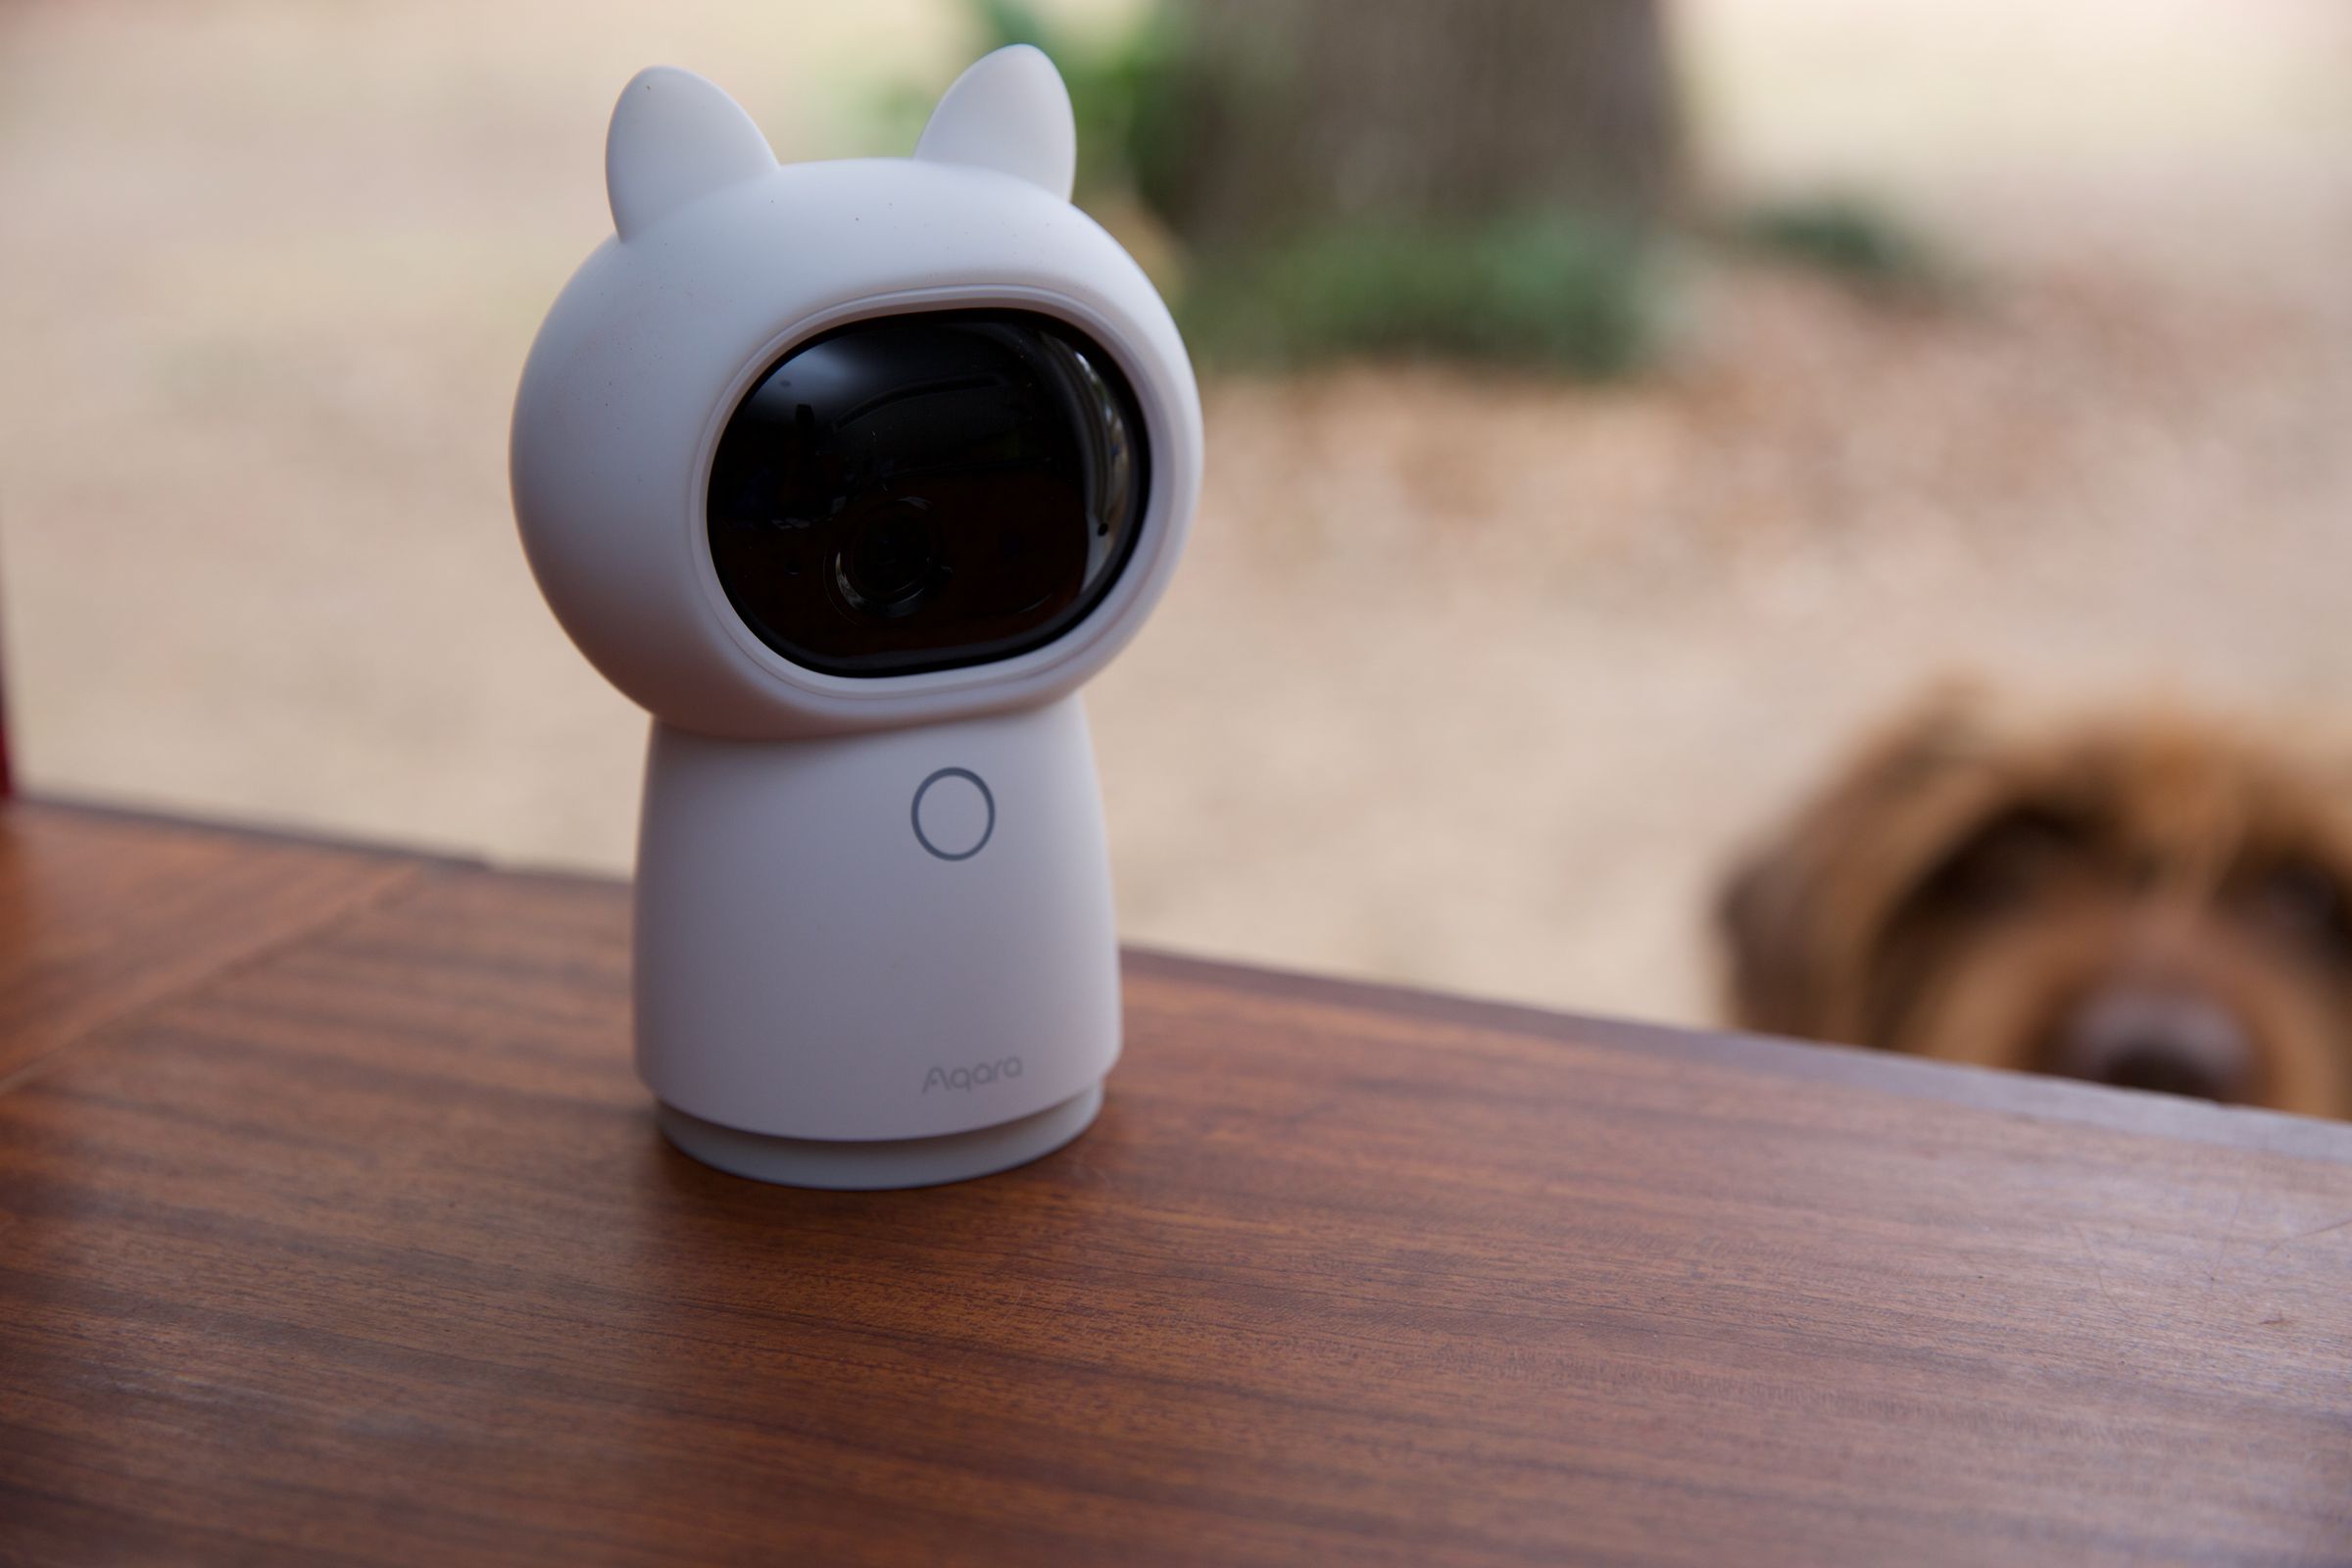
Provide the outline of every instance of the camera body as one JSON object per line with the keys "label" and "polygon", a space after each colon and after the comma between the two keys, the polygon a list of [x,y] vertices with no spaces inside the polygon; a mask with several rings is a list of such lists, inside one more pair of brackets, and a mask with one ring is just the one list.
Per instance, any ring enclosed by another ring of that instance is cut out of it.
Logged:
{"label": "camera body", "polygon": [[660,67],[632,79],[614,110],[606,158],[615,235],[591,255],[554,305],[524,367],[512,436],[512,487],[526,557],[560,622],[601,672],[653,715],[638,862],[634,965],[637,1061],[666,1135],[692,1155],[747,1175],[807,1185],[879,1187],[956,1179],[1032,1158],[1084,1130],[1119,1046],[1117,956],[1100,799],[1078,688],[1133,636],[1176,566],[1198,493],[1201,446],[1197,388],[1166,308],[1130,257],[1067,200],[1076,145],[1066,91],[1042,53],[1015,46],[975,64],[941,99],[914,157],[779,166],[746,114],[703,77]]}

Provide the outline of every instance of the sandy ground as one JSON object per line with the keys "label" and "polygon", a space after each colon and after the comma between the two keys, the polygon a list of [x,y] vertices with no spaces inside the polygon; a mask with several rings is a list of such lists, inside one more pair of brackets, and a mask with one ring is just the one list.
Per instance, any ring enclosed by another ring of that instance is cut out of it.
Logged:
{"label": "sandy ground", "polygon": [[[1681,352],[1648,382],[1600,392],[1434,368],[1353,368],[1302,381],[1209,387],[1210,481],[1194,554],[1162,612],[1093,695],[1127,933],[1146,942],[1611,1011],[1695,1019],[1709,1013],[1705,899],[1727,857],[1865,722],[1943,669],[1982,668],[2043,696],[2175,688],[2307,728],[2352,713],[2352,24],[2331,4],[2267,0],[2240,9],[2083,2],[2063,25],[2019,20],[2051,8],[1715,0],[1680,12],[1714,177],[1726,190],[1838,180],[1889,193],[1951,237],[1977,281],[1946,310],[1886,311],[1800,277],[1693,268]],[[12,213],[0,272],[0,561],[13,737],[29,786],[567,865],[626,866],[642,726],[562,641],[528,582],[506,512],[502,446],[514,375],[546,300],[605,228],[597,147],[613,86],[650,58],[700,66],[740,91],[787,157],[857,149],[882,59],[944,74],[960,47],[937,5],[879,0],[859,8],[616,7],[17,7],[0,22],[0,181]]]}

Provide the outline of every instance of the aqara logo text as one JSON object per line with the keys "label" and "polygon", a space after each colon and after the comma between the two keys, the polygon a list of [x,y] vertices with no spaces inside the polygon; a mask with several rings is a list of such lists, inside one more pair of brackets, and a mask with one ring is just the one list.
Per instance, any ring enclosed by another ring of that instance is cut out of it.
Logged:
{"label": "aqara logo text", "polygon": [[926,1095],[936,1088],[954,1091],[966,1091],[1004,1079],[1018,1078],[1024,1069],[1021,1058],[1016,1055],[995,1061],[949,1068],[935,1066],[930,1069],[924,1081],[922,1093]]}

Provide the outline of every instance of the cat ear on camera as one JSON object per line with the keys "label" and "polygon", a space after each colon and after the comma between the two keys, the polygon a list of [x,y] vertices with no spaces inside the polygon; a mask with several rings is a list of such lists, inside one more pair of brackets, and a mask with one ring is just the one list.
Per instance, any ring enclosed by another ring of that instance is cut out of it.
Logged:
{"label": "cat ear on camera", "polygon": [[[623,90],[611,119],[606,151],[607,190],[616,232],[624,244],[668,214],[701,197],[774,170],[777,161],[755,122],[721,88],[694,73],[671,67],[652,67],[638,74]],[[995,51],[966,70],[946,91],[921,134],[916,159],[985,169],[1013,175],[1067,201],[1073,187],[1076,157],[1075,118],[1064,82],[1047,56],[1032,46],[1016,45]]]}
{"label": "cat ear on camera", "polygon": [[772,171],[777,163],[757,123],[721,88],[694,73],[660,65],[641,72],[624,87],[611,119],[606,149],[606,186],[617,235],[625,243],[671,212],[700,197]]}
{"label": "cat ear on camera", "polygon": [[921,134],[916,159],[990,169],[1021,178],[1066,201],[1072,192],[1076,162],[1076,130],[1070,97],[1059,74],[1045,53],[1030,45],[1013,45],[994,51],[967,69],[946,91]]}

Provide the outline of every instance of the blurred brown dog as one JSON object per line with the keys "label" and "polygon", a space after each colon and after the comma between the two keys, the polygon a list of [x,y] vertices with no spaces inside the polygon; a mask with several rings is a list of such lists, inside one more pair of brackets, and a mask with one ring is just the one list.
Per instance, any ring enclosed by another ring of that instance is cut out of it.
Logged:
{"label": "blurred brown dog", "polygon": [[1740,1026],[2315,1114],[2352,1118],[2352,796],[2316,770],[2219,725],[2164,712],[2039,728],[2005,719],[1981,696],[1942,693],[1870,745],[1730,879],[1718,909],[1730,956],[1730,1009]]}

